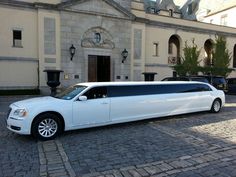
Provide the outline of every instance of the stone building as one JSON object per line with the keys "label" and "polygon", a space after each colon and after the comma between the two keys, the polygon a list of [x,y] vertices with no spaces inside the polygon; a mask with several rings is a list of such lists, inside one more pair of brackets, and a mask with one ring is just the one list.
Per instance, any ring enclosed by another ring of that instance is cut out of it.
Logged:
{"label": "stone building", "polygon": [[[139,81],[144,80],[143,72],[154,72],[158,73],[154,80],[160,80],[165,77],[172,76],[173,72],[170,66],[176,64],[182,55],[182,51],[185,41],[190,41],[194,38],[196,43],[201,50],[201,54],[200,59],[207,57],[207,50],[210,46],[209,43],[215,39],[215,35],[222,35],[226,37],[229,51],[233,53],[236,42],[236,30],[232,28],[203,23],[191,20],[182,19],[181,10],[175,4],[173,0],[168,1],[161,1],[153,7],[147,9],[147,4],[140,0],[55,0],[51,1],[43,0],[25,0],[17,1],[2,0],[0,3],[0,20],[1,24],[0,33],[0,89],[29,88],[41,87],[42,90],[46,88],[46,80],[45,69],[61,69],[64,71],[61,75],[61,86],[64,87],[80,82],[95,81]],[[70,53],[70,47],[75,46],[75,55],[72,57]],[[122,51],[128,51],[128,57],[125,59],[122,55]]]}

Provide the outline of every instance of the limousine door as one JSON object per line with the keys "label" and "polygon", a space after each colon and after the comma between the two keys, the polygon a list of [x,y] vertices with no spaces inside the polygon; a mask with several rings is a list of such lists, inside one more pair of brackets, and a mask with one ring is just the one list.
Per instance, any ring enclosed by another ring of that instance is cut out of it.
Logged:
{"label": "limousine door", "polygon": [[76,126],[82,126],[89,127],[95,124],[102,124],[108,122],[109,122],[109,118],[110,100],[107,96],[107,88],[105,87],[95,87],[97,88],[93,88],[86,92],[83,96],[87,96],[87,100],[78,100],[73,103],[73,124]]}

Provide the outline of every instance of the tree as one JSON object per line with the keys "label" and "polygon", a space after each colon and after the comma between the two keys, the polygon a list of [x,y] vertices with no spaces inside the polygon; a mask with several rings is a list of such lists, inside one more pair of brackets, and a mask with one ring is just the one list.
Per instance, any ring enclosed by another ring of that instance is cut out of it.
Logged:
{"label": "tree", "polygon": [[216,75],[218,75],[226,77],[229,75],[232,70],[232,69],[229,68],[230,63],[231,59],[231,55],[228,50],[227,48],[227,44],[225,38],[221,36],[216,36],[216,40],[215,41],[213,53],[212,52],[213,59],[212,63],[211,74]]}
{"label": "tree", "polygon": [[178,75],[182,76],[191,75],[195,75],[199,72],[200,68],[198,59],[200,54],[200,51],[195,43],[195,41],[193,38],[192,42],[192,46],[190,46],[187,44],[187,40],[185,43],[185,46],[183,50],[184,54],[184,58],[183,56],[182,59],[181,63],[174,66],[173,65],[173,69],[177,72]]}

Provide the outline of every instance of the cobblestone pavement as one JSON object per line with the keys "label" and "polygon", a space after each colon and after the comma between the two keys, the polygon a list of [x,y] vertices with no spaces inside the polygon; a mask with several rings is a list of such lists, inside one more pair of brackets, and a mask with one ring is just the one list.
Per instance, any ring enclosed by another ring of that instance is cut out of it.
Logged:
{"label": "cobblestone pavement", "polygon": [[109,177],[143,177],[147,176],[159,177],[163,176],[176,177],[236,177],[236,96],[227,96],[227,103],[220,113],[216,114],[205,112],[150,120],[104,127],[74,131],[67,132],[55,140],[44,142],[38,142],[29,136],[21,136],[8,131],[5,127],[4,120],[9,104],[14,101],[22,98],[12,97],[0,97],[0,176],[22,176],[37,177],[56,176]]}
{"label": "cobblestone pavement", "polygon": [[39,156],[37,142],[32,138],[28,136],[21,136],[11,132],[7,130],[5,122],[5,118],[8,110],[8,105],[12,102],[18,99],[22,99],[22,97],[18,98],[12,97],[0,97],[0,177],[11,177],[15,176],[20,177],[35,177],[39,176],[39,168],[40,164],[39,161]]}

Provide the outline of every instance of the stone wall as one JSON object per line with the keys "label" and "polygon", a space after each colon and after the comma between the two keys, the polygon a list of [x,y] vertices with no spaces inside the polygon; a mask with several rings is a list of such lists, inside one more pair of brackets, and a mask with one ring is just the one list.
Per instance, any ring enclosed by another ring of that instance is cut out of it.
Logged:
{"label": "stone wall", "polygon": [[55,55],[56,53],[56,27],[55,23],[56,25],[55,19],[51,18],[44,18],[44,53],[48,55]]}
{"label": "stone wall", "polygon": [[[131,49],[131,21],[123,19],[106,17],[97,15],[81,14],[82,13],[63,12],[62,10],[61,15],[61,54],[62,70],[64,70],[64,76],[62,80],[62,86],[68,86],[80,82],[87,82],[87,75],[88,68],[87,64],[88,60],[88,55],[107,55],[111,57],[111,80],[130,80],[130,55],[124,64],[121,63],[121,52],[126,48],[130,53]],[[85,48],[81,46],[84,34],[89,30],[94,27],[98,27],[106,30],[111,35],[114,45],[114,49],[92,48]],[[76,52],[74,57],[72,61],[70,60],[69,49],[72,43],[76,48]]]}
{"label": "stone wall", "polygon": [[126,9],[129,10],[131,9],[131,0],[113,0],[116,2]]}

